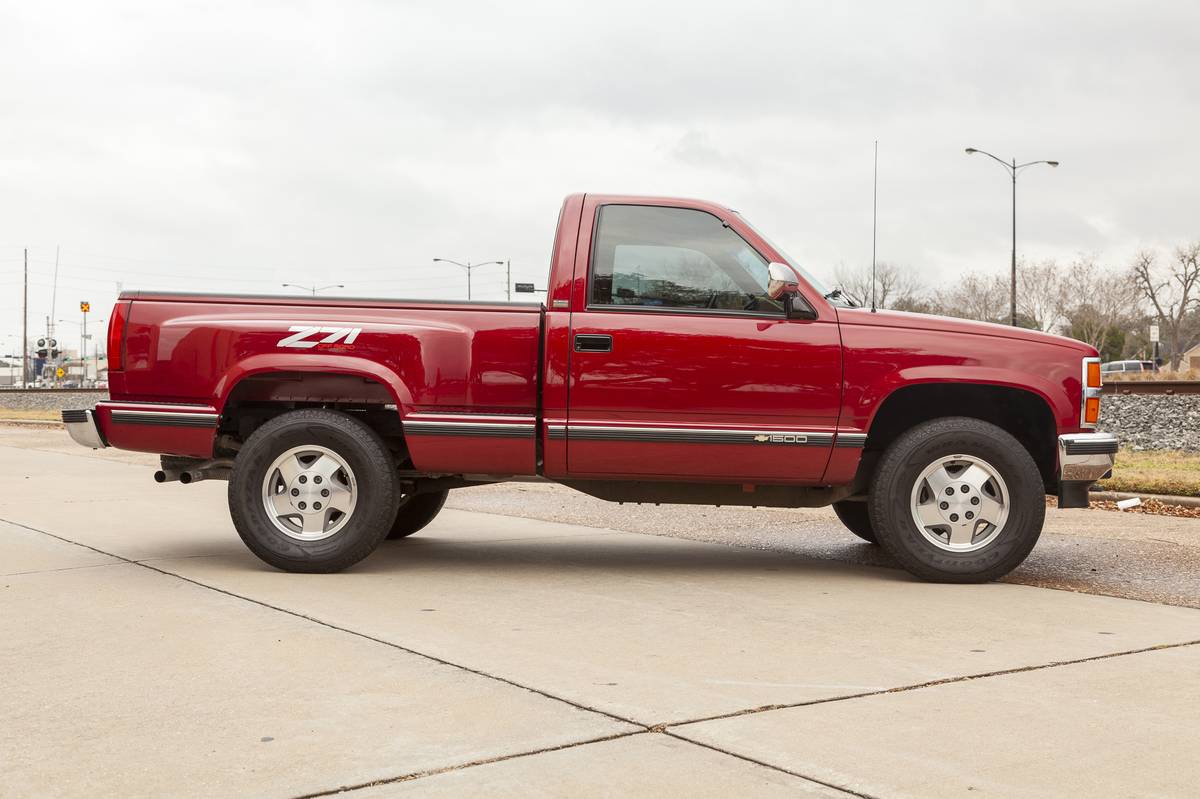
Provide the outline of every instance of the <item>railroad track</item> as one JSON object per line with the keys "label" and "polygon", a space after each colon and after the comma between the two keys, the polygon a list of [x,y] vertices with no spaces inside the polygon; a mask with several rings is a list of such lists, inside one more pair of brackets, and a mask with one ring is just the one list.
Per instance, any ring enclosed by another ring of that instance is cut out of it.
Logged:
{"label": "railroad track", "polygon": [[29,394],[60,394],[83,393],[91,394],[100,392],[107,393],[109,389],[87,388],[19,388],[15,389],[11,388],[0,387],[0,398],[6,395]]}
{"label": "railroad track", "polygon": [[1118,381],[1106,382],[1101,389],[1103,394],[1131,395],[1136,394],[1182,395],[1200,394],[1200,381],[1167,380],[1155,381]]}

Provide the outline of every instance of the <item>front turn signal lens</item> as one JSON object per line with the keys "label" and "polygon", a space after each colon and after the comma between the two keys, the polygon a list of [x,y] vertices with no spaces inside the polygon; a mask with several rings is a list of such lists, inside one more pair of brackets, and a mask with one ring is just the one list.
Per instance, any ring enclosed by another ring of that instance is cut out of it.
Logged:
{"label": "front turn signal lens", "polygon": [[1101,371],[1100,363],[1095,361],[1089,361],[1087,365],[1086,383],[1089,388],[1100,388],[1102,384]]}
{"label": "front turn signal lens", "polygon": [[1094,424],[1098,421],[1100,406],[1100,399],[1097,397],[1090,397],[1085,400],[1084,415],[1084,422],[1088,424]]}

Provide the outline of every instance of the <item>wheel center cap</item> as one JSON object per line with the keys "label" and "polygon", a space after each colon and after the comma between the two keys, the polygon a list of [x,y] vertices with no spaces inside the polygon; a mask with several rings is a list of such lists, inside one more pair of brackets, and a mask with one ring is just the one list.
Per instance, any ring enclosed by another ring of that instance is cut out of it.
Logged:
{"label": "wheel center cap", "polygon": [[938,502],[938,508],[941,516],[947,523],[960,525],[973,523],[978,517],[978,502],[973,503],[972,499],[977,499],[977,493],[969,484],[961,482],[950,483]]}
{"label": "wheel center cap", "polygon": [[306,476],[305,482],[300,482],[299,478],[286,487],[291,505],[303,513],[318,513],[326,507],[328,494],[324,485],[319,485],[310,477]]}

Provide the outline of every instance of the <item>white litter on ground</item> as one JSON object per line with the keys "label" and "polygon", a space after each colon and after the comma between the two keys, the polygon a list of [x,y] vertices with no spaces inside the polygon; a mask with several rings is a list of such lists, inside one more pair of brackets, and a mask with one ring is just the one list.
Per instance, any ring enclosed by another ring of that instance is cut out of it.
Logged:
{"label": "white litter on ground", "polygon": [[1141,505],[1142,501],[1139,497],[1127,498],[1129,499],[1118,500],[1116,504],[1119,510],[1127,510]]}

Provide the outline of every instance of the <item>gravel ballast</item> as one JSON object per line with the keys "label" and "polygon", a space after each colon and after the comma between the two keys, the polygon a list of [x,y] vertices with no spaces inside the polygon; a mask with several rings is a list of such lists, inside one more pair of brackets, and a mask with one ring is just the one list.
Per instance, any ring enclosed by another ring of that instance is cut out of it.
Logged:
{"label": "gravel ballast", "polygon": [[3,409],[10,409],[27,411],[40,410],[51,411],[69,409],[89,408],[109,396],[107,390],[65,391],[26,391],[0,390],[0,417],[3,417]]}
{"label": "gravel ballast", "polygon": [[1099,429],[1115,434],[1121,441],[1123,446],[1136,450],[1167,450],[1200,451],[1200,394],[1175,395],[1131,394],[1127,395],[1106,395],[1102,398]]}

